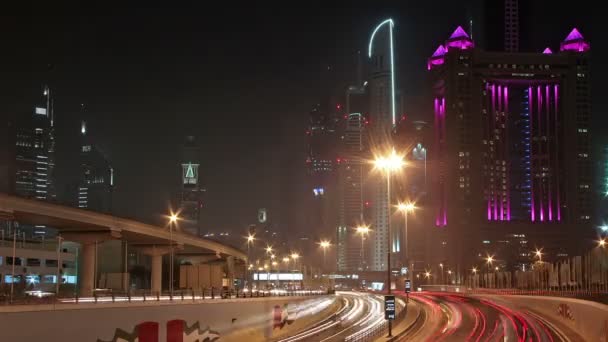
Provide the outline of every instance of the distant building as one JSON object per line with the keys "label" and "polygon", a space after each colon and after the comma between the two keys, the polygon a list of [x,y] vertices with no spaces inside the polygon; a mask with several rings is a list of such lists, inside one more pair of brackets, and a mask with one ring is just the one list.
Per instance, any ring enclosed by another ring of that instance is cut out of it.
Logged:
{"label": "distant building", "polygon": [[187,136],[183,146],[180,161],[181,170],[179,199],[178,208],[180,219],[179,227],[184,231],[194,235],[201,236],[201,230],[200,223],[203,206],[203,196],[205,189],[202,185],[199,175],[200,159],[200,149],[195,140],[195,136]]}
{"label": "distant building", "polygon": [[114,170],[98,146],[93,143],[87,130],[87,123],[82,120],[80,134],[81,139],[80,152],[80,177],[77,188],[77,207],[103,213],[112,213],[112,197],[114,185]]}
{"label": "distant building", "polygon": [[[45,85],[40,103],[34,107],[32,113],[18,116],[16,122],[15,156],[16,162],[14,167],[15,171],[15,194],[22,197],[46,201],[55,201],[56,197],[54,172],[55,168],[55,146],[53,101],[50,89]],[[35,226],[30,230],[33,235],[47,235],[50,231],[44,226]]]}
{"label": "distant building", "polygon": [[444,231],[447,238],[436,242],[447,245],[452,259],[463,269],[480,260],[479,254],[494,253],[483,246],[482,241],[503,240],[508,233],[523,236],[553,256],[566,256],[581,247],[577,242],[592,236],[593,188],[591,142],[591,110],[589,56],[590,45],[575,28],[554,52],[549,48],[536,53],[488,52],[478,48],[463,29],[458,27],[446,42],[436,50],[427,65],[433,79],[435,140],[432,149],[434,163],[431,190],[436,229]]}
{"label": "distant building", "polygon": [[365,254],[365,245],[361,242],[361,238],[356,235],[356,227],[364,224],[363,180],[362,176],[363,166],[363,139],[365,120],[362,113],[350,113],[348,117],[345,128],[340,140],[340,153],[337,161],[339,184],[339,216],[337,240],[337,261],[338,271],[364,270],[368,264],[364,258]]}
{"label": "distant building", "polygon": [[[313,107],[309,114],[309,122],[306,133],[307,137],[306,176],[306,190],[304,206],[306,212],[304,225],[308,228],[306,232],[302,232],[303,236],[310,237],[311,241],[318,241],[324,239],[331,239],[338,220],[338,193],[337,174],[338,152],[337,145],[339,137],[338,133],[340,118],[344,110],[342,104],[335,100],[328,97]],[[321,262],[320,258],[316,261]]]}
{"label": "distant building", "polygon": [[16,159],[15,155],[16,149],[16,144],[15,140],[16,136],[16,123],[14,115],[10,115],[6,112],[6,120],[0,123],[0,192],[11,194],[15,194],[15,181],[16,171],[15,173]]}

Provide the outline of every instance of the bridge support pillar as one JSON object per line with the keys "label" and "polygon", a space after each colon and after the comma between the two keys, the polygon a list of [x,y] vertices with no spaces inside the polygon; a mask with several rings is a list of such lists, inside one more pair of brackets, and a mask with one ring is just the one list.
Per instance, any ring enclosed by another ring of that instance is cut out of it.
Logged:
{"label": "bridge support pillar", "polygon": [[93,295],[94,290],[97,286],[96,282],[98,270],[97,249],[98,245],[105,241],[113,239],[117,239],[121,238],[120,232],[114,231],[108,232],[63,232],[62,235],[65,241],[71,241],[81,244],[81,262],[79,277],[80,291],[80,295],[84,297],[88,297]]}
{"label": "bridge support pillar", "polygon": [[156,254],[151,256],[152,261],[151,264],[151,291],[153,294],[161,292],[162,287],[162,254]]}
{"label": "bridge support pillar", "polygon": [[139,249],[142,253],[151,256],[151,290],[152,294],[160,293],[162,290],[162,276],[163,272],[162,267],[162,257],[170,252],[170,248],[165,246],[152,246]]}
{"label": "bridge support pillar", "polygon": [[228,256],[226,260],[227,269],[228,287],[230,290],[234,289],[235,268],[235,260],[234,256]]}
{"label": "bridge support pillar", "polygon": [[92,296],[95,286],[94,282],[95,276],[95,255],[96,243],[82,243],[82,259],[81,290],[80,289],[81,296],[87,297]]}

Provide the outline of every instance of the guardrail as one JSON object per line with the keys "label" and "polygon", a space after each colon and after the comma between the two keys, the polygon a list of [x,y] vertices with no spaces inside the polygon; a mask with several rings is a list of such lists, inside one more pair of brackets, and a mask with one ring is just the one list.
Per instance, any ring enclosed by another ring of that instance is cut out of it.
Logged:
{"label": "guardrail", "polygon": [[179,290],[172,293],[168,292],[154,292],[142,290],[138,290],[126,292],[121,292],[109,290],[95,290],[92,297],[68,296],[63,296],[57,297],[53,294],[44,294],[40,292],[33,291],[28,295],[16,297],[11,301],[10,296],[4,295],[0,295],[0,303],[8,305],[64,304],[91,303],[109,303],[154,302],[169,301],[173,302],[200,301],[222,299],[256,298],[265,297],[310,296],[328,294],[328,291],[314,290],[255,290],[251,291],[245,290],[229,290],[211,287],[211,288]]}
{"label": "guardrail", "polygon": [[[370,329],[362,331],[356,334],[353,334],[351,338],[350,338],[345,341],[360,341],[364,342],[369,341],[373,341],[379,337],[383,335],[388,334],[388,323],[386,320]],[[392,322],[393,326],[394,327],[400,323],[406,316],[407,312],[406,307],[408,302],[406,302]]]}

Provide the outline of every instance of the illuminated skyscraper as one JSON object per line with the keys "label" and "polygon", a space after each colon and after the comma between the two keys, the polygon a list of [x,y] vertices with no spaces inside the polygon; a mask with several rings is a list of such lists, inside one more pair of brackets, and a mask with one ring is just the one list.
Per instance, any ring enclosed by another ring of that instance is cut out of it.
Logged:
{"label": "illuminated skyscraper", "polygon": [[[377,26],[371,35],[368,50],[368,56],[370,63],[370,71],[367,89],[369,96],[369,118],[371,122],[371,129],[368,135],[370,150],[384,150],[392,145],[392,136],[396,122],[395,111],[395,102],[393,34],[394,25],[392,20],[388,19]],[[373,219],[372,226],[373,232],[371,242],[371,269],[375,271],[382,271],[387,269],[387,258],[388,248],[387,237],[390,217],[389,212],[389,201],[387,197],[388,188],[383,175],[378,175],[372,187],[373,191]],[[395,247],[391,252],[398,252]]]}
{"label": "illuminated skyscraper", "polygon": [[337,160],[339,187],[339,218],[337,235],[338,247],[338,271],[350,271],[367,269],[367,262],[362,257],[360,237],[356,237],[356,227],[364,223],[363,212],[363,180],[362,176],[363,148],[363,135],[365,120],[361,113],[353,113],[348,115],[346,126],[340,142],[340,156]]}
{"label": "illuminated skyscraper", "polygon": [[89,133],[86,121],[81,121],[80,136],[81,140],[80,151],[80,178],[77,187],[77,207],[103,213],[112,213],[112,197],[114,185],[114,170],[103,153],[98,146],[93,143]]}
{"label": "illuminated skyscraper", "polygon": [[436,228],[445,232],[445,238],[437,242],[448,245],[452,256],[463,265],[475,261],[479,243],[503,238],[508,233],[523,234],[553,255],[565,255],[575,251],[581,241],[592,232],[591,225],[593,189],[591,146],[589,68],[588,53],[590,46],[575,28],[554,52],[549,48],[533,53],[488,52],[477,48],[466,32],[458,27],[446,42],[437,49],[427,64],[434,82],[435,142],[432,149],[436,165],[432,174],[432,194]]}
{"label": "illuminated skyscraper", "polygon": [[200,150],[195,140],[194,136],[187,136],[184,144],[182,148],[181,163],[181,169],[180,194],[178,207],[180,219],[181,218],[179,226],[182,230],[191,234],[201,236],[202,234],[200,225],[201,213],[203,206],[203,194],[205,190],[202,186],[199,175],[200,157]]}
{"label": "illuminated skyscraper", "polygon": [[[306,127],[307,142],[305,191],[303,205],[304,212],[303,219],[306,230],[301,237],[308,237],[310,242],[326,239],[331,239],[337,225],[338,213],[337,159],[338,155],[337,145],[338,139],[338,126],[341,114],[344,110],[341,103],[332,97],[325,97],[309,112],[307,129]],[[333,263],[326,262],[325,267],[333,267]],[[322,260],[319,256],[316,264],[321,265]]]}
{"label": "illuminated skyscraper", "polygon": [[55,198],[54,189],[54,150],[55,146],[54,133],[53,102],[49,88],[44,86],[41,103],[33,108],[33,113],[18,117],[16,139],[16,184],[15,189],[18,196],[43,200],[51,200]]}

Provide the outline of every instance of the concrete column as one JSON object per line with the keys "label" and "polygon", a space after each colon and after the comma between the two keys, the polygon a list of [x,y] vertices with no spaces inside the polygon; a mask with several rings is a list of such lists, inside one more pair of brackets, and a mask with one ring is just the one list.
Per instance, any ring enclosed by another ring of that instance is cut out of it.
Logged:
{"label": "concrete column", "polygon": [[94,281],[95,263],[95,243],[82,243],[82,263],[81,286],[81,296],[89,297],[93,295],[93,291],[95,287]]}
{"label": "concrete column", "polygon": [[153,294],[162,291],[162,254],[151,254],[151,290]]}
{"label": "concrete column", "polygon": [[235,268],[235,261],[233,256],[228,256],[226,261],[227,265],[227,277],[229,282],[228,287],[230,290],[234,289]]}

